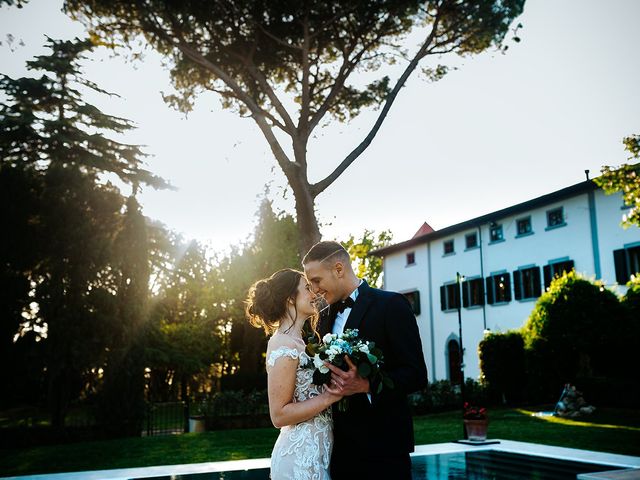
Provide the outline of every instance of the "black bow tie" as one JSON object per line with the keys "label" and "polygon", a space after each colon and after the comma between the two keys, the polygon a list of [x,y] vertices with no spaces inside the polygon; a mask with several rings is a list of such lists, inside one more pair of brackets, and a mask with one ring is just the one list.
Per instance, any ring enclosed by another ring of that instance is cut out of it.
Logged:
{"label": "black bow tie", "polygon": [[341,313],[347,308],[353,308],[354,302],[354,301],[351,297],[347,297],[346,299],[339,302],[335,304],[334,308],[337,313]]}

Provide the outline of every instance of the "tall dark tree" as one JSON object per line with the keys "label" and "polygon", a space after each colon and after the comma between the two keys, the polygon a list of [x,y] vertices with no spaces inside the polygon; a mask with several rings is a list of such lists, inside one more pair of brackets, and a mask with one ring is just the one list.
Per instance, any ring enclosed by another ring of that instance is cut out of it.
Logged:
{"label": "tall dark tree", "polygon": [[[101,174],[113,173],[126,183],[140,182],[162,187],[163,182],[141,167],[143,154],[138,146],[124,144],[108,137],[106,133],[121,133],[133,127],[130,121],[106,114],[83,100],[82,89],[107,93],[83,78],[79,63],[94,46],[88,41],[57,41],[49,39],[46,46],[53,52],[26,63],[28,68],[41,76],[14,79],[4,75],[0,76],[0,87],[6,99],[0,106],[0,177],[22,179],[20,194],[13,199],[22,200],[17,217],[11,203],[0,206],[2,224],[18,222],[16,244],[31,241],[21,259],[12,258],[13,252],[0,251],[6,275],[19,275],[18,285],[28,282],[30,304],[22,330],[35,332],[41,337],[45,352],[47,396],[55,428],[63,425],[66,410],[86,384],[88,371],[104,363],[104,351],[119,307],[114,294],[118,288],[114,267],[123,263],[114,260],[114,235],[120,228],[124,201],[118,188],[101,180]],[[13,326],[3,330],[6,339],[14,336],[16,317],[12,316]]]}
{"label": "tall dark tree", "polygon": [[109,329],[109,350],[106,356],[104,380],[101,392],[100,413],[103,426],[114,435],[137,435],[141,432],[145,406],[144,392],[145,330],[148,316],[149,284],[149,259],[146,229],[146,222],[136,198],[132,195],[128,198],[121,226],[114,241],[114,261],[116,310]]}
{"label": "tall dark tree", "polygon": [[80,88],[108,95],[116,95],[105,91],[83,77],[80,65],[94,46],[90,40],[59,41],[48,39],[46,45],[51,51],[50,55],[39,56],[27,63],[28,69],[41,74],[40,78],[24,77],[15,79],[0,74],[0,88],[9,99],[0,105],[2,128],[0,135],[0,152],[4,167],[31,168],[40,171],[46,170],[52,165],[62,168],[75,168],[97,180],[97,175],[108,172],[116,174],[123,181],[149,184],[159,188],[167,185],[163,181],[142,168],[145,155],[137,145],[129,145],[109,138],[104,132],[119,134],[131,130],[134,126],[131,121],[106,114],[84,100]]}
{"label": "tall dark tree", "polygon": [[38,195],[41,190],[41,180],[22,170],[3,168],[0,160],[0,385],[11,385],[0,398],[0,405],[11,405],[17,402],[40,400],[41,395],[38,368],[34,371],[25,370],[29,363],[25,357],[41,358],[42,344],[32,332],[21,336],[18,343],[14,341],[24,320],[22,313],[30,311],[30,305],[33,299],[29,294],[32,289],[28,273],[38,260],[38,255],[32,248],[36,244],[35,227],[28,220],[34,218],[39,207]]}
{"label": "tall dark tree", "polygon": [[265,362],[264,355],[267,339],[263,331],[255,328],[248,323],[244,311],[246,295],[251,284],[270,275],[281,268],[289,268],[300,269],[301,260],[297,247],[299,243],[298,230],[295,219],[291,215],[275,212],[270,201],[264,199],[258,212],[258,220],[252,240],[240,251],[236,251],[222,261],[219,268],[225,281],[227,300],[225,310],[231,326],[230,351],[237,354],[237,362],[233,367],[238,370],[233,377],[227,378],[226,387],[251,389],[259,386],[266,387]]}
{"label": "tall dark tree", "polygon": [[120,193],[112,188],[97,188],[94,182],[78,170],[61,167],[57,163],[50,166],[45,175],[41,209],[37,219],[39,223],[39,242],[36,249],[41,255],[40,261],[30,272],[30,280],[35,286],[32,300],[38,304],[38,313],[34,320],[45,332],[47,398],[54,428],[62,427],[68,408],[78,396],[87,380],[85,376],[91,367],[102,365],[112,318],[116,311],[116,298],[109,292],[113,285],[110,266],[113,234],[118,229],[122,204]]}
{"label": "tall dark tree", "polygon": [[[389,1],[355,0],[347,2],[335,0],[299,1],[224,0],[212,2],[171,2],[164,0],[65,0],[65,8],[75,18],[81,19],[109,44],[134,43],[142,34],[156,51],[169,58],[173,83],[179,94],[165,98],[183,111],[190,111],[200,91],[213,91],[220,95],[223,105],[253,119],[266,139],[295,196],[297,219],[302,252],[321,238],[315,211],[315,200],[369,147],[400,91],[419,64],[429,57],[434,59],[425,69],[432,78],[441,78],[448,68],[434,63],[447,54],[472,55],[501,44],[513,20],[522,12],[524,0],[403,0]],[[325,177],[313,183],[308,177],[308,142],[315,130],[326,122],[328,117],[344,122],[368,107],[381,109],[367,135]],[[398,62],[406,62],[398,77],[393,81],[378,67]],[[405,39],[411,31],[422,39],[410,56],[407,52]]]}

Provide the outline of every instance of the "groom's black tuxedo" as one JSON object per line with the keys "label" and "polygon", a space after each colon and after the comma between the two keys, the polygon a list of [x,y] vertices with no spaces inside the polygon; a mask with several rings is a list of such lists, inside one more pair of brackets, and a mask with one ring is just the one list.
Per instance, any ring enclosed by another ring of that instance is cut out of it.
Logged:
{"label": "groom's black tuxedo", "polygon": [[[377,385],[372,385],[371,402],[364,393],[349,397],[349,411],[341,412],[334,406],[333,410],[334,428],[334,445],[331,466],[332,479],[336,480],[364,472],[358,468],[365,468],[369,474],[357,478],[386,478],[389,473],[386,467],[394,471],[395,461],[409,462],[408,454],[414,450],[413,426],[408,403],[407,395],[426,386],[428,379],[417,323],[408,301],[402,294],[371,288],[364,280],[358,289],[358,296],[345,324],[345,329],[358,328],[362,338],[373,342],[382,350],[384,357],[384,371],[393,379],[394,389],[383,388],[380,394],[375,393]],[[329,313],[320,318],[319,331],[321,335],[331,332],[335,317]],[[389,478],[401,478],[401,474]]]}

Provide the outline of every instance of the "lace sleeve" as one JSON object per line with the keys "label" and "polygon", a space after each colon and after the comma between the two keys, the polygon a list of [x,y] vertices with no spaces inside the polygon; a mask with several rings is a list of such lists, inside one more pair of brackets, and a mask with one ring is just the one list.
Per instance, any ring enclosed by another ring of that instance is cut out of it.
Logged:
{"label": "lace sleeve", "polygon": [[295,349],[283,346],[271,352],[267,360],[267,366],[270,367],[274,366],[277,359],[284,357],[288,357],[292,359],[300,359],[300,353]]}

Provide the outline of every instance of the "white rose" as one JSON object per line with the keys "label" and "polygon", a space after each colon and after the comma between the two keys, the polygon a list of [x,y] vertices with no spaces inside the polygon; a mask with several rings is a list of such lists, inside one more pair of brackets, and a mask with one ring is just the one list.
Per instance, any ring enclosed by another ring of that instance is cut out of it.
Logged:
{"label": "white rose", "polygon": [[320,358],[319,354],[315,354],[313,358],[313,360],[314,366],[322,371],[323,366],[325,368],[323,360]]}
{"label": "white rose", "polygon": [[332,340],[334,337],[335,336],[330,333],[328,333],[323,337],[322,341],[326,344],[328,345]]}
{"label": "white rose", "polygon": [[319,354],[315,354],[313,358],[313,362],[315,367],[323,374],[327,373],[329,370],[324,363],[324,361],[320,358]]}
{"label": "white rose", "polygon": [[368,345],[363,344],[359,346],[359,351],[365,353],[369,353],[369,350]]}

